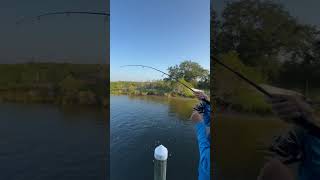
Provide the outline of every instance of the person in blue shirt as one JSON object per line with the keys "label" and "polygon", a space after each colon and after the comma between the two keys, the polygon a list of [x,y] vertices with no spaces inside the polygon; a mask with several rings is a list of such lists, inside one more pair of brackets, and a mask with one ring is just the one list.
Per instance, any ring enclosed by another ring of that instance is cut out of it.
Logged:
{"label": "person in blue shirt", "polygon": [[[259,180],[320,180],[320,121],[319,116],[310,105],[303,96],[281,95],[273,95],[270,102],[274,113],[286,122],[292,125],[288,132],[276,138],[270,148],[276,155],[261,169],[258,179]],[[298,173],[293,173],[292,169],[287,165],[291,161],[298,161]],[[301,124],[308,124],[308,126],[301,126]],[[300,119],[299,123],[297,123],[297,119]]]}
{"label": "person in blue shirt", "polygon": [[[197,136],[198,144],[199,148],[200,158],[198,170],[198,180],[210,180],[210,120],[211,122],[210,117],[211,109],[210,104],[204,102],[202,103],[201,104],[201,110],[198,109],[192,112],[191,119],[195,124],[195,128]],[[207,99],[208,101],[208,97],[202,92],[195,92],[195,96],[200,100]]]}

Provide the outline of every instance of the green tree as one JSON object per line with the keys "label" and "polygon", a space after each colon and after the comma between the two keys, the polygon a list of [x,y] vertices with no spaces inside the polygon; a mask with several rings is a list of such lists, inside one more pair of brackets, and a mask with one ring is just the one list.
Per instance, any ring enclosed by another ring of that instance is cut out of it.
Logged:
{"label": "green tree", "polygon": [[289,13],[282,5],[272,1],[250,0],[239,0],[241,1],[229,2],[222,13],[221,29],[217,38],[217,48],[219,52],[226,53],[233,50],[239,54],[239,57],[245,64],[253,66],[260,66],[262,72],[269,74],[270,77],[275,76],[279,66],[279,57],[298,56],[311,44],[316,31],[314,27],[307,25],[299,24],[297,20],[289,14]]}
{"label": "green tree", "polygon": [[208,83],[209,78],[209,71],[205,69],[195,62],[193,62],[189,60],[190,61],[184,61],[182,62],[178,65],[172,66],[168,68],[169,73],[169,77],[164,79],[166,80],[179,79],[183,79],[188,82],[194,84],[192,85],[197,86],[198,82],[200,81]]}

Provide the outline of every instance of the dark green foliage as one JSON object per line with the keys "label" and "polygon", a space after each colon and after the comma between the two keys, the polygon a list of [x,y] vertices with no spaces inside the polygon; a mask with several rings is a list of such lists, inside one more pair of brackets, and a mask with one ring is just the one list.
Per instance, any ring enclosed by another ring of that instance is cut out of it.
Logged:
{"label": "dark green foliage", "polygon": [[[320,54],[319,27],[302,23],[292,16],[282,5],[275,1],[269,0],[265,1],[259,0],[240,0],[236,1],[228,2],[221,15],[217,16],[214,11],[211,17],[212,26],[211,27],[211,44],[212,42],[211,51],[212,55],[226,59],[233,59],[231,54],[235,53],[240,62],[242,67],[236,65],[235,69],[241,71],[251,79],[281,87],[295,90],[309,95],[314,93],[314,89],[319,89],[320,85],[319,81],[320,77]],[[234,91],[239,91],[238,96],[230,96],[228,100],[232,99],[231,104],[244,108],[248,103],[243,102],[238,105],[239,100],[245,100],[250,91],[245,90],[240,93],[241,89],[234,85]],[[238,84],[238,82],[230,80],[231,77],[225,73],[219,74],[220,72],[218,68],[215,73],[215,81],[219,81],[230,84]],[[227,92],[232,91],[225,86],[218,82],[213,83],[215,91],[220,92],[217,96],[222,96],[221,92]],[[242,71],[244,67],[247,69],[254,69],[253,75]],[[228,65],[233,66],[238,63],[225,60]],[[255,79],[257,76],[262,78],[262,81]],[[261,102],[252,99],[252,102]],[[215,70],[220,65],[215,65]]]}
{"label": "dark green foliage", "polygon": [[170,77],[163,79],[167,81],[169,80],[180,79],[184,79],[188,82],[192,84],[196,87],[204,89],[209,89],[210,81],[209,75],[209,71],[200,66],[198,63],[190,61],[183,61],[178,65],[172,66],[168,68],[168,75],[169,73]]}

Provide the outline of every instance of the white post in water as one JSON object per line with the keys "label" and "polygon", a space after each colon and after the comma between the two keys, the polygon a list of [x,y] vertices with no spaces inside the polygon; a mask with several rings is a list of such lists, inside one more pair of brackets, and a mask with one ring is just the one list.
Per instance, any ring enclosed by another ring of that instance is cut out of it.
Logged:
{"label": "white post in water", "polygon": [[154,155],[155,160],[154,163],[154,180],[166,180],[166,171],[167,165],[168,151],[166,147],[162,145],[159,145],[159,146],[155,148]]}

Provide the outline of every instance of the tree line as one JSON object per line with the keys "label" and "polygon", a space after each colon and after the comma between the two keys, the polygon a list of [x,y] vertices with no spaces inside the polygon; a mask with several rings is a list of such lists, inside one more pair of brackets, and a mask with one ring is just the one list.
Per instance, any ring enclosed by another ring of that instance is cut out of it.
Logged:
{"label": "tree line", "polygon": [[57,63],[28,63],[24,64],[0,64],[0,101],[9,101],[31,103],[31,102],[44,103],[71,104],[86,104],[95,105],[104,104],[106,101],[106,95],[107,87],[105,79],[105,73],[107,67],[94,64],[79,64]]}
{"label": "tree line", "polygon": [[125,81],[111,82],[110,90],[111,94],[141,95],[147,95],[170,96],[174,96],[193,97],[193,93],[188,89],[181,84],[176,81],[177,79],[188,86],[193,88],[197,88],[209,91],[210,85],[210,76],[209,71],[204,68],[199,64],[190,60],[186,60],[177,65],[172,66],[168,67],[168,72],[169,76],[162,79],[148,82],[131,82]]}

